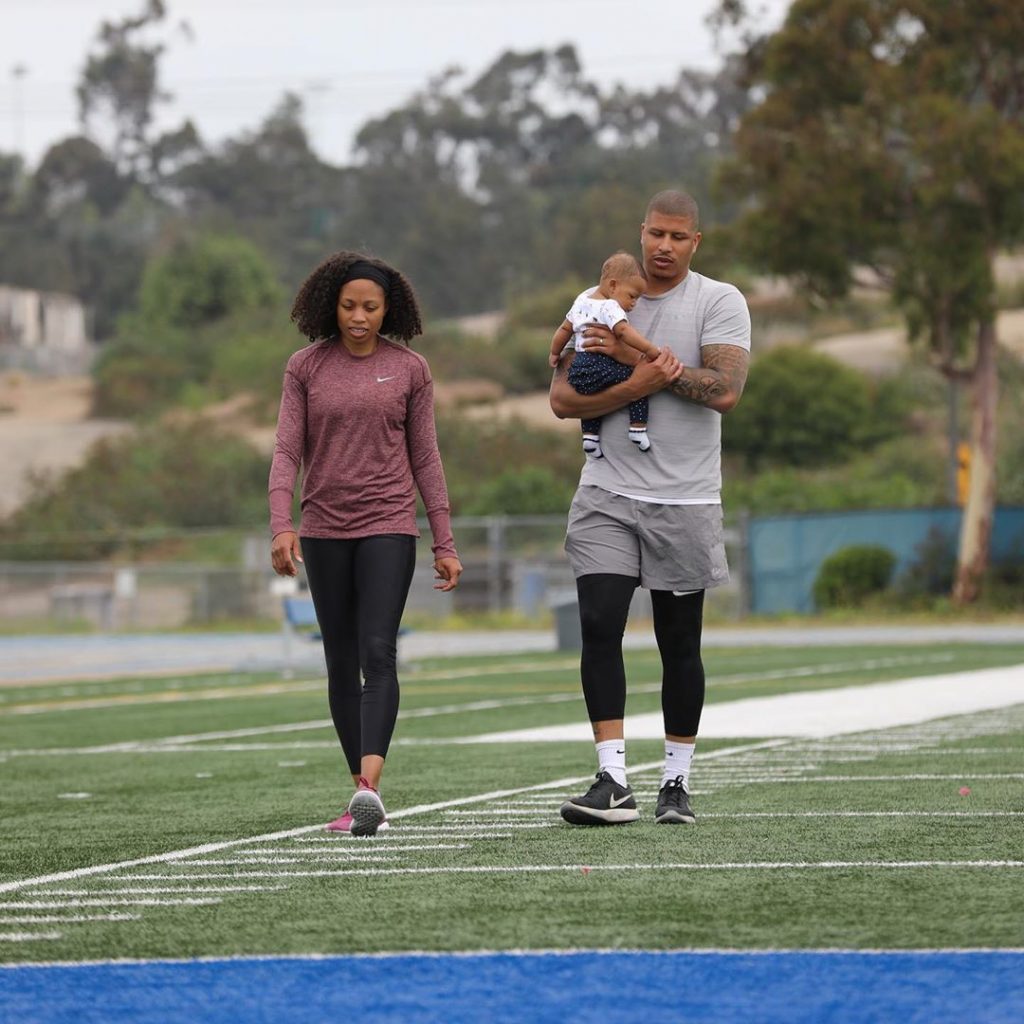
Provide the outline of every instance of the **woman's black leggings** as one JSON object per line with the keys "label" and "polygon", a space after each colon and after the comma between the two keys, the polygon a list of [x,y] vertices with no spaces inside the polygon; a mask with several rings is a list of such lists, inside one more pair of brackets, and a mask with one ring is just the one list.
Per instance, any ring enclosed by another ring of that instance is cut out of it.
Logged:
{"label": "woman's black leggings", "polygon": [[301,538],[301,546],[310,590],[323,640],[327,666],[330,713],[351,773],[359,776],[362,755],[386,756],[398,713],[397,636],[415,565],[415,538],[408,535],[389,534],[355,539]]}
{"label": "woman's black leggings", "polygon": [[[577,579],[582,635],[581,677],[590,722],[623,719],[625,714],[626,683],[622,652],[622,640],[632,595],[639,582],[636,578],[612,574],[588,574]],[[662,702],[666,733],[675,736],[697,735],[705,694],[705,676],[701,656],[701,638],[704,591],[678,596],[669,591],[651,591],[655,633],[663,665]]]}

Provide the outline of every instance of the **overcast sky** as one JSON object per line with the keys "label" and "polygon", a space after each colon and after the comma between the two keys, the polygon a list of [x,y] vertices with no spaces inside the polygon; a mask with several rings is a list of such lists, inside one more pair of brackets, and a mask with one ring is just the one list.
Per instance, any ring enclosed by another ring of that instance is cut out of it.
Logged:
{"label": "overcast sky", "polygon": [[[168,17],[158,35],[170,44],[162,64],[162,85],[175,99],[161,110],[160,125],[171,128],[190,116],[208,143],[257,125],[288,89],[304,97],[313,145],[326,160],[347,163],[354,133],[367,120],[399,105],[433,75],[454,64],[476,74],[507,49],[525,50],[574,44],[587,76],[609,87],[618,81],[638,88],[670,83],[680,67],[710,69],[720,63],[705,19],[716,0],[649,0],[641,5],[622,0],[167,0]],[[139,12],[144,0],[0,0],[0,151],[20,150],[34,164],[51,143],[77,130],[74,86],[100,22]],[[758,0],[765,10],[762,28],[778,26],[790,0]]]}

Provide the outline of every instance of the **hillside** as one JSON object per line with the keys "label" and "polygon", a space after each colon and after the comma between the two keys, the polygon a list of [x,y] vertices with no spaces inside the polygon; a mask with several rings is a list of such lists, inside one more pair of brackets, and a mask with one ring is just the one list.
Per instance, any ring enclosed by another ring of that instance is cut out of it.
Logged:
{"label": "hillside", "polygon": [[[13,371],[0,376],[0,473],[7,484],[0,494],[0,516],[10,513],[28,496],[32,474],[63,472],[80,464],[94,442],[130,429],[130,422],[89,418],[93,382],[88,377],[40,378]],[[559,421],[550,413],[545,392],[496,399],[496,389],[480,381],[477,387],[437,384],[438,406],[457,406],[470,418],[522,419],[531,425],[567,432],[578,429],[574,421]],[[906,332],[898,327],[838,335],[817,341],[814,347],[855,368],[875,375],[894,371],[908,358]],[[212,409],[212,415],[222,425],[233,425],[268,455],[272,447],[273,430],[253,427],[233,400]],[[1024,360],[1024,309],[1000,313],[998,325],[1000,342]],[[473,391],[488,399],[470,405]]]}

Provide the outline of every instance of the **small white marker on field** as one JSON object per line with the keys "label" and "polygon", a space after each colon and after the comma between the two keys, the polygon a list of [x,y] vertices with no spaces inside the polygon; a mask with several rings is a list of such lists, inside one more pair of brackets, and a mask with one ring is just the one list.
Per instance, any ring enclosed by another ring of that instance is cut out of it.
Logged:
{"label": "small white marker on field", "polygon": [[58,799],[81,800],[92,798],[92,794],[88,792],[70,792],[58,794]]}
{"label": "small white marker on field", "polygon": [[278,767],[286,768],[295,767],[302,767],[306,765],[307,761],[282,761],[278,763]]}
{"label": "small white marker on field", "polygon": [[201,779],[212,778],[214,773],[206,772],[199,772],[195,774],[196,779],[197,778]]}

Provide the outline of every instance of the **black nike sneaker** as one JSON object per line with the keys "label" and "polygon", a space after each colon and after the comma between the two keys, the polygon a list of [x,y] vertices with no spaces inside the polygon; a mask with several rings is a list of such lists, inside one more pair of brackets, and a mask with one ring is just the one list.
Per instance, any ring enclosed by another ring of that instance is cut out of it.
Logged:
{"label": "black nike sneaker", "polygon": [[655,814],[655,823],[676,824],[694,824],[696,820],[695,815],[690,806],[688,793],[681,777],[669,781],[660,789]]}
{"label": "black nike sneaker", "polygon": [[561,817],[570,824],[595,826],[631,823],[640,817],[631,788],[619,786],[608,772],[599,772],[587,793],[564,803],[560,809]]}

